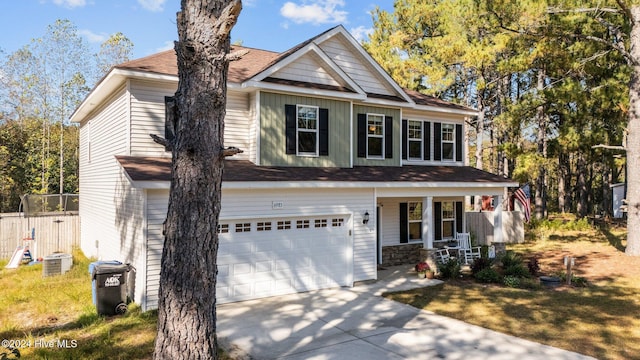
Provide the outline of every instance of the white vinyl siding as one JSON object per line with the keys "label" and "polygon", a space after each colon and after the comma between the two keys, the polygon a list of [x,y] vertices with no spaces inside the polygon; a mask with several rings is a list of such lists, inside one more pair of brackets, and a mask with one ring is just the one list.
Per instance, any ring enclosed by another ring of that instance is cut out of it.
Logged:
{"label": "white vinyl siding", "polygon": [[338,86],[342,85],[334,79],[334,74],[335,72],[329,69],[324,69],[328,66],[322,60],[318,59],[318,56],[312,53],[307,53],[271,75],[270,77],[281,79],[297,81],[334,86]]}
{"label": "white vinyl siding", "polygon": [[174,95],[177,88],[177,82],[168,82],[137,80],[130,80],[131,114],[131,156],[170,156],[170,152],[166,152],[164,146],[154,142],[150,135],[153,134],[163,137],[165,136],[165,97]]}
{"label": "white vinyl siding", "polygon": [[[164,137],[165,125],[165,97],[175,95],[177,83],[153,81],[130,80],[131,105],[131,156],[170,156],[170,152],[166,152],[164,147],[154,142],[149,134],[154,134]],[[249,97],[246,93],[227,91],[227,107],[225,121],[224,146],[228,147],[232,146],[242,149],[244,153],[236,155],[233,159],[245,160],[249,158],[250,139],[255,133],[250,132],[252,120],[250,116]]]}
{"label": "white vinyl siding", "polygon": [[370,93],[386,95],[397,95],[394,91],[388,87],[378,74],[367,62],[364,58],[354,51],[350,45],[348,46],[341,40],[336,37],[334,37],[319,44],[320,48],[352,79],[366,92]]}
{"label": "white vinyl siding", "polygon": [[254,125],[255,124],[251,116],[250,105],[250,99],[247,93],[231,91],[227,91],[227,100],[224,135],[224,147],[236,147],[242,150],[243,152],[232,157],[233,160],[246,160],[250,159],[251,138],[255,136]]}
{"label": "white vinyl siding", "polygon": [[[128,130],[127,111],[127,96],[124,86],[118,89],[115,93],[97,113],[81,124],[80,129],[80,146],[79,189],[83,200],[80,202],[81,232],[81,248],[86,256],[109,260],[120,259],[121,247],[119,230],[116,225],[117,214],[114,204],[118,190],[117,185],[120,181],[121,169],[113,154],[125,154],[127,149],[127,139],[126,135]],[[88,137],[89,125],[91,133],[91,162],[89,162],[88,145]]]}
{"label": "white vinyl siding", "polygon": [[[301,189],[281,190],[266,189],[256,190],[223,190],[220,221],[228,223],[252,222],[252,234],[257,228],[257,222],[272,219],[291,219],[291,230],[296,230],[296,220],[315,219],[317,215],[325,219],[333,219],[331,213],[346,219],[344,226],[353,233],[349,240],[353,248],[352,261],[353,272],[352,281],[376,279],[375,221],[373,217],[366,226],[362,224],[362,209],[369,209],[370,214],[374,206],[372,189],[355,190],[351,189],[337,190],[322,189],[318,190]],[[157,307],[157,296],[163,239],[162,234],[162,223],[166,216],[168,197],[168,190],[149,190],[147,197],[147,225],[148,241],[146,285],[147,293],[147,303],[142,307],[146,310]],[[273,201],[283,202],[283,209],[273,210]],[[277,230],[285,225],[273,220],[272,229]],[[229,232],[232,236],[235,229],[235,225],[229,227]],[[316,223],[311,220],[308,225],[313,229]]]}

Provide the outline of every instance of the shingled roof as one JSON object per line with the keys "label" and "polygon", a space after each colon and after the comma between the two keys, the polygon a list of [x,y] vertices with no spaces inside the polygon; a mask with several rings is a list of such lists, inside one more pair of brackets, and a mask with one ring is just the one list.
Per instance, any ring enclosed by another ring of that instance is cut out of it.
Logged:
{"label": "shingled roof", "polygon": [[[235,83],[242,83],[290,55],[319,36],[317,36],[281,53],[258,49],[239,46],[232,46],[230,52],[247,51],[240,59],[230,62],[228,74],[228,81]],[[116,66],[116,69],[139,71],[168,75],[177,76],[178,72],[176,53],[173,49],[126,62]],[[471,108],[445,101],[413,90],[403,89],[416,104],[421,105],[468,111],[474,111]],[[302,87],[325,88],[321,85],[297,82],[268,78],[264,81],[289,84]],[[390,97],[389,100],[405,102],[400,97]],[[383,95],[367,94],[372,97],[382,99]],[[352,92],[342,87],[336,91]]]}
{"label": "shingled roof", "polygon": [[[235,83],[242,83],[261,71],[276,58],[279,56],[279,53],[263,50],[238,46],[232,46],[229,52],[244,51],[248,52],[239,59],[229,63],[228,80]],[[178,72],[177,61],[175,50],[168,50],[156,54],[126,62],[116,66],[117,69],[141,71],[167,75],[172,75],[177,76]]]}
{"label": "shingled roof", "polygon": [[[228,182],[275,182],[286,181],[291,182],[318,181],[341,182],[416,182],[449,183],[461,182],[472,183],[512,183],[512,180],[467,166],[406,166],[400,167],[378,166],[362,166],[351,168],[334,168],[263,166],[257,166],[249,161],[239,160],[226,160],[223,181]],[[116,156],[117,160],[132,181],[171,181],[171,158],[150,157]]]}

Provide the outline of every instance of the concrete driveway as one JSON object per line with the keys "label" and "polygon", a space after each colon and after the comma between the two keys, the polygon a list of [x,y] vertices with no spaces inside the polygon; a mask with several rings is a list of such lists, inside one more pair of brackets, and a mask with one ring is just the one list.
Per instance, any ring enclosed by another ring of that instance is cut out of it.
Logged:
{"label": "concrete driveway", "polygon": [[510,359],[524,360],[533,359],[588,359],[592,358],[499,333],[382,298],[379,294],[391,290],[404,290],[439,283],[438,280],[418,279],[409,267],[395,267],[379,273],[379,280],[373,283],[360,284],[352,288],[337,288],[222,305],[218,306],[218,338],[226,349],[233,349],[232,355],[240,359],[357,359],[361,360],[394,359]]}

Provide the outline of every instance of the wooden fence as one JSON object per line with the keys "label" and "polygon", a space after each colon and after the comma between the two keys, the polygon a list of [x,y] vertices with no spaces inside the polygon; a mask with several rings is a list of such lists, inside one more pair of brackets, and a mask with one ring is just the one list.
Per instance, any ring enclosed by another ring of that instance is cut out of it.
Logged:
{"label": "wooden fence", "polygon": [[[477,243],[481,245],[491,245],[494,241],[494,213],[489,211],[487,212],[466,212],[466,223],[467,229],[475,238]],[[509,212],[503,210],[502,217],[503,242],[508,243],[520,243],[524,242],[524,217],[522,213],[518,211]]]}
{"label": "wooden fence", "polygon": [[35,217],[25,217],[20,213],[2,213],[0,216],[0,259],[9,259],[18,246],[22,246],[25,239],[35,235],[35,240],[30,249],[34,257],[42,257],[57,252],[71,253],[72,249],[80,245],[80,222],[79,215],[75,214],[65,214],[55,213],[45,214]]}

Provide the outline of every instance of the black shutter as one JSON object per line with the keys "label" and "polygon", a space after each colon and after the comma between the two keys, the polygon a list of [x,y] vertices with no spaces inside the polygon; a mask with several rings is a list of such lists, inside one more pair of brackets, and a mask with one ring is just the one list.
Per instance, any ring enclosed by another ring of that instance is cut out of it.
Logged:
{"label": "black shutter", "polygon": [[400,203],[400,219],[399,223],[400,229],[400,243],[408,243],[408,204],[406,203]]}
{"label": "black shutter", "polygon": [[424,146],[423,153],[424,151],[423,158],[425,160],[431,160],[431,122],[424,122],[423,125],[423,148]]}
{"label": "black shutter", "polygon": [[[176,105],[175,101],[175,97],[171,96],[165,96],[165,130],[164,137],[169,144],[173,144],[175,137],[175,126],[173,122],[175,118],[175,114],[171,114],[169,113],[175,111]],[[172,151],[171,146],[165,146],[165,151]]]}
{"label": "black shutter", "polygon": [[403,121],[402,119],[402,147],[401,152],[403,161],[404,159],[405,161],[408,157],[407,152],[408,154],[408,122],[405,118]]}
{"label": "black shutter", "polygon": [[456,131],[455,137],[456,145],[455,143],[456,154],[455,159],[456,157],[456,161],[462,161],[463,154],[463,128],[461,124],[457,124],[455,128],[455,133]]}
{"label": "black shutter", "polygon": [[285,132],[286,140],[286,154],[297,154],[296,127],[296,105],[285,105],[285,116],[286,128]]}
{"label": "black shutter", "polygon": [[441,202],[435,202],[433,203],[434,213],[434,240],[442,240],[442,206]]}
{"label": "black shutter", "polygon": [[442,137],[441,128],[441,123],[434,123],[434,160],[437,161],[441,161],[442,159],[442,144],[441,135]]}
{"label": "black shutter", "polygon": [[389,116],[385,116],[385,140],[384,138],[385,146],[384,144],[385,150],[385,159],[393,159],[393,118]]}
{"label": "black shutter", "polygon": [[461,202],[455,202],[455,207],[456,213],[455,218],[456,216],[456,232],[461,233],[463,232],[463,203]]}
{"label": "black shutter", "polygon": [[357,117],[357,157],[366,157],[366,152],[367,130],[367,125],[366,114],[358,114]]}
{"label": "black shutter", "polygon": [[328,109],[320,108],[319,111],[319,156],[329,156],[329,126]]}

